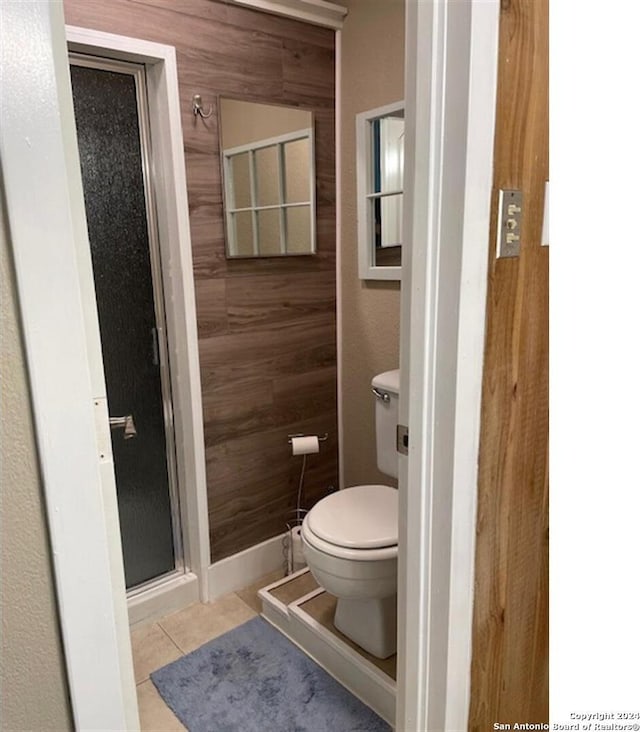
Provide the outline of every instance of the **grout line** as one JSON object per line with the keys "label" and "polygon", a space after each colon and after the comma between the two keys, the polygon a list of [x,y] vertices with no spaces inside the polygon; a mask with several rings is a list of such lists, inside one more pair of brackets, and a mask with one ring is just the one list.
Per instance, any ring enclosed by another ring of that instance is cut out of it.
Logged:
{"label": "grout line", "polygon": [[182,649],[169,633],[161,624],[161,621],[157,621],[158,625],[165,634],[176,648],[178,649],[183,656],[188,654],[187,653],[187,652]]}
{"label": "grout line", "polygon": [[[155,621],[158,626],[182,655],[188,655],[189,651],[183,650],[178,643],[164,627],[162,623],[167,616]],[[243,605],[249,609],[257,616],[261,616],[262,610],[257,611],[238,594],[249,588],[249,587],[236,591],[217,599],[221,601],[225,597],[229,597],[234,596],[241,601]],[[143,682],[150,679],[150,675],[148,678],[139,683],[145,683]],[[257,591],[256,594],[257,599],[260,600],[257,596]]]}

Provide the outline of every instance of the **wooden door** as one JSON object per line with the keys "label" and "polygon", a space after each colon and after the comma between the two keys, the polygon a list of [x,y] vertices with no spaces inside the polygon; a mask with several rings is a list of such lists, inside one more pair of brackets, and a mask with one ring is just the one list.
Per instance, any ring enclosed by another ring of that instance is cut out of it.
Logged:
{"label": "wooden door", "polygon": [[[471,700],[469,728],[476,731],[494,729],[494,723],[548,722],[548,248],[540,246],[545,183],[548,179],[548,0],[502,0],[501,9],[494,177],[480,449]],[[522,251],[518,258],[496,260],[495,251],[498,190],[506,188],[523,191]]]}

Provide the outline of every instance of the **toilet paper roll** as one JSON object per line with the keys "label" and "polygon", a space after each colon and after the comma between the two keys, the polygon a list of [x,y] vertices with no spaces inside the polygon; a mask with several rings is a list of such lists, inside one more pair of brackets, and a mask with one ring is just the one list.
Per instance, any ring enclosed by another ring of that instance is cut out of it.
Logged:
{"label": "toilet paper roll", "polygon": [[302,455],[315,453],[319,453],[319,442],[317,436],[305,436],[301,437],[295,437],[291,438],[292,450],[292,455]]}

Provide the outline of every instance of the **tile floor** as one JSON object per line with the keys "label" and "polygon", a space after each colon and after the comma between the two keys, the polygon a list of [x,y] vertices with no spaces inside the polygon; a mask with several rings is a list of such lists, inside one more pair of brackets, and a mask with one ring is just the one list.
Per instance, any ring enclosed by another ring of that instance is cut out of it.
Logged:
{"label": "tile floor", "polygon": [[282,577],[282,572],[278,571],[265,576],[253,585],[209,604],[196,604],[165,617],[149,625],[133,629],[131,634],[135,677],[137,690],[141,730],[163,732],[185,729],[159,695],[149,677],[152,672],[245,622],[260,613],[261,607],[256,591]]}

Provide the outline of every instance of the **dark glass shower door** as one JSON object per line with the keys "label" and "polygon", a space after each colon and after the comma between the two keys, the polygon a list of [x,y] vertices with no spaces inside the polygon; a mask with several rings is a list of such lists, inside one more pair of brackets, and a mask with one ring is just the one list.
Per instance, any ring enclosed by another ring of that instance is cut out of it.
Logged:
{"label": "dark glass shower door", "polygon": [[148,139],[143,67],[72,56],[71,77],[86,212],[95,285],[110,422],[127,590],[175,570],[178,531],[175,490],[168,361],[164,330],[162,290],[153,207],[147,172],[146,146]]}

